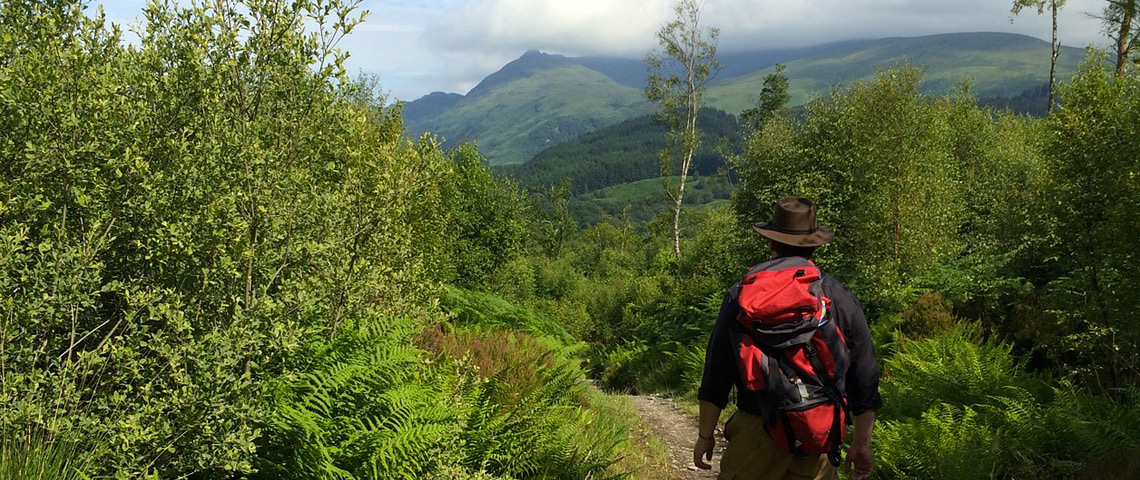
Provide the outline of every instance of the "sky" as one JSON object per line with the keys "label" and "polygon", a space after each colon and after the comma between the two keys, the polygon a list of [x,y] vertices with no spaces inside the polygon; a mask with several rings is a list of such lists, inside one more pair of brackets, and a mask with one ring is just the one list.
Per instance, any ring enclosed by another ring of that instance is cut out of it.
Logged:
{"label": "sky", "polygon": [[[338,45],[350,54],[347,65],[353,71],[377,74],[383,90],[393,99],[409,101],[435,91],[466,93],[481,80],[530,49],[570,56],[603,55],[641,59],[656,46],[655,32],[672,18],[672,0],[364,0],[360,7],[370,13],[364,23]],[[719,52],[806,46],[842,40],[982,31],[1021,33],[1048,41],[1051,35],[1050,16],[1028,9],[1015,18],[1010,13],[1011,0],[706,0],[701,24],[720,29]],[[1059,35],[1062,45],[1078,47],[1108,44],[1099,21],[1091,17],[1101,11],[1107,0],[1068,0],[1059,17]],[[126,25],[135,22],[146,0],[102,0],[93,3],[102,4],[110,21]]]}

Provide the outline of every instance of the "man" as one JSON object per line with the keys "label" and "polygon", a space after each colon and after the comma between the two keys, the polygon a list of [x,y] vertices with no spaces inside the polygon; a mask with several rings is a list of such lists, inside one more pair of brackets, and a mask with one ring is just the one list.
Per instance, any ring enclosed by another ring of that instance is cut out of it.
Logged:
{"label": "man", "polygon": [[[709,470],[715,443],[714,432],[733,385],[737,388],[737,413],[725,424],[724,435],[729,442],[722,456],[720,480],[836,479],[837,452],[831,462],[828,454],[798,455],[786,452],[779,447],[765,428],[765,418],[771,419],[770,397],[746,387],[740,372],[740,339],[744,330],[739,321],[741,282],[728,289],[708,345],[702,381],[698,394],[700,405],[699,431],[693,450],[695,466]],[[832,388],[845,394],[850,414],[854,416],[855,435],[846,457],[846,471],[854,470],[853,479],[860,480],[871,476],[874,461],[870,443],[876,410],[882,405],[878,389],[879,372],[867,323],[858,300],[842,283],[828,275],[820,275],[823,296],[830,300],[825,309],[827,321],[834,320],[850,352],[850,363],[845,372],[844,388]],[[771,222],[753,225],[753,230],[768,239],[774,259],[790,259],[807,265],[816,248],[833,239],[834,230],[816,223],[816,205],[810,199],[799,197],[784,197],[777,202]]]}

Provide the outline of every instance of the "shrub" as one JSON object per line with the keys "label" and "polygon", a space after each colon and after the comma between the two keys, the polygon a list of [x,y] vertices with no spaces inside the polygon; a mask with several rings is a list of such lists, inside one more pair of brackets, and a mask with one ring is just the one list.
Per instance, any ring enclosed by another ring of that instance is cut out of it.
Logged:
{"label": "shrub", "polygon": [[975,330],[960,326],[922,340],[902,342],[897,353],[885,361],[883,422],[875,437],[881,463],[881,478],[1070,478],[1083,469],[1104,469],[1097,459],[1104,451],[1137,447],[1134,433],[1140,426],[1140,405],[1133,393],[1123,391],[1124,403],[1088,395],[1066,382],[1051,388],[1046,378],[1028,373],[1012,358],[1008,347],[980,341]]}
{"label": "shrub", "polygon": [[576,361],[568,357],[565,350],[550,341],[506,330],[462,330],[447,333],[437,330],[427,330],[419,342],[429,345],[440,354],[440,363],[459,366],[459,376],[475,374],[482,380],[462,395],[463,425],[456,432],[460,447],[458,462],[470,471],[514,478],[584,479],[591,478],[619,478],[627,475],[615,465],[621,451],[629,448],[627,428],[623,422],[602,421],[595,412],[580,407],[590,403],[584,376]]}
{"label": "shrub", "polygon": [[262,425],[276,414],[270,388],[277,376],[298,374],[286,365],[318,338],[335,338],[347,323],[385,317],[423,317],[447,271],[445,224],[453,213],[441,208],[441,179],[453,170],[431,140],[414,144],[403,139],[398,110],[344,73],[341,53],[326,47],[357,24],[351,1],[327,0],[225,2],[209,6],[151,2],[145,9],[137,43],[128,42],[98,14],[87,16],[83,2],[14,0],[0,3],[0,283],[1,352],[0,426],[9,431],[38,430],[57,418],[80,435],[106,439],[110,447],[98,460],[97,471],[131,479],[142,476],[224,478],[251,473]]}
{"label": "shrub", "polygon": [[899,314],[900,320],[899,327],[901,332],[912,338],[923,338],[939,332],[951,329],[955,323],[952,302],[943,298],[939,292],[927,292],[920,295],[911,306]]}

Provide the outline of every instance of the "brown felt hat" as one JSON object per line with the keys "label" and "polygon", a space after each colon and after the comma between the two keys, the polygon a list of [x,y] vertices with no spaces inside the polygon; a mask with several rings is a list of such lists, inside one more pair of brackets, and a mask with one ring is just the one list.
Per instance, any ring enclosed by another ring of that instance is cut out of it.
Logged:
{"label": "brown felt hat", "polygon": [[831,227],[817,224],[816,215],[817,205],[810,199],[802,197],[789,196],[779,199],[774,208],[773,217],[769,222],[753,224],[753,230],[765,237],[780,243],[795,246],[812,247],[822,245],[834,239],[834,231]]}

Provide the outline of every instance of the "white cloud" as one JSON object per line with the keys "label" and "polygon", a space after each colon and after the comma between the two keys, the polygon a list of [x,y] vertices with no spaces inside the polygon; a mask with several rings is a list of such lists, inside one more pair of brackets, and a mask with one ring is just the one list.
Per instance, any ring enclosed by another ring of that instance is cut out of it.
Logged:
{"label": "white cloud", "polygon": [[[605,0],[471,0],[452,4],[430,16],[418,38],[419,51],[428,57],[420,60],[439,66],[435,78],[426,78],[401,98],[414,98],[431,90],[448,89],[463,92],[510,60],[531,49],[570,55],[612,55],[638,58],[656,46],[654,32],[672,17],[672,0],[621,1]],[[1023,33],[1046,39],[1051,35],[1049,17],[1029,10],[1011,23],[1010,1],[992,0],[933,1],[929,0],[815,0],[811,1],[761,0],[711,0],[706,3],[703,21],[721,30],[720,51],[804,46],[855,38],[874,38],[968,31],[997,31]],[[1079,46],[1102,41],[1098,22],[1087,16],[1102,9],[1103,0],[1070,0],[1059,21],[1062,44]]]}
{"label": "white cloud", "polygon": [[652,45],[654,31],[667,20],[670,13],[670,2],[666,0],[650,0],[639,2],[617,2],[605,0],[580,0],[576,2],[536,0],[484,0],[469,2],[439,18],[426,33],[428,42],[441,49],[451,51],[465,51],[475,44],[486,51],[521,52],[530,49],[581,55],[588,54],[641,55]]}
{"label": "white cloud", "polygon": [[[339,45],[350,52],[349,68],[379,73],[383,85],[393,96],[407,101],[436,90],[464,93],[482,79],[526,51],[534,49],[568,55],[612,55],[639,58],[656,46],[654,32],[672,17],[672,0],[368,0],[362,6],[372,12],[367,21]],[[720,51],[804,46],[855,38],[874,38],[971,31],[993,31],[1023,33],[1047,40],[1051,34],[1049,16],[1026,10],[1011,24],[1010,0],[708,0],[703,18],[705,24],[721,29]],[[1098,22],[1087,15],[1102,10],[1105,0],[1069,0],[1060,17],[1061,42],[1070,46],[1107,43]],[[143,0],[107,1],[108,16],[117,21],[133,18]]]}

